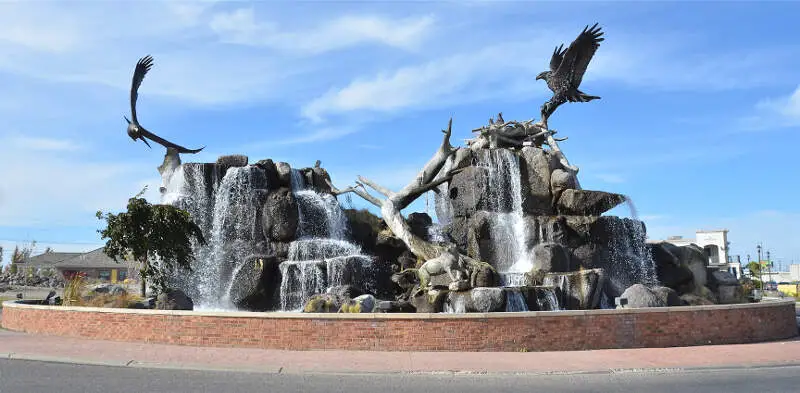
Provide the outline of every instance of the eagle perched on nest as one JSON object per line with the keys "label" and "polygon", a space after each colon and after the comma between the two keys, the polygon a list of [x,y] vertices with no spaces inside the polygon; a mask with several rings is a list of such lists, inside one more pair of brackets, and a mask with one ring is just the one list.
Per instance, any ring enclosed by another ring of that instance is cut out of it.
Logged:
{"label": "eagle perched on nest", "polygon": [[550,63],[550,70],[537,75],[536,80],[544,79],[550,89],[554,94],[552,98],[541,107],[542,123],[547,128],[547,120],[557,107],[566,102],[587,102],[601,97],[588,95],[578,90],[584,74],[590,61],[604,39],[600,28],[596,22],[591,28],[587,25],[565,51],[562,44],[555,48]]}

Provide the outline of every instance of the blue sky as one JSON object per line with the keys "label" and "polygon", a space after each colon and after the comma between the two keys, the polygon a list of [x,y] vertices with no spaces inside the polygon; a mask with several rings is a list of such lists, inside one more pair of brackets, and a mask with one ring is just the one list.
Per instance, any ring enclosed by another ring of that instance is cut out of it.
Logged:
{"label": "blue sky", "polygon": [[14,244],[37,239],[40,251],[49,244],[59,251],[87,250],[100,245],[95,210],[118,210],[145,184],[156,190],[163,150],[132,142],[125,133],[130,77],[137,58],[152,53],[156,64],[140,88],[139,117],[147,129],[183,145],[208,147],[191,160],[212,161],[220,154],[246,153],[253,161],[268,157],[302,167],[320,159],[341,188],[363,174],[392,189],[403,186],[432,154],[450,115],[454,118],[454,143],[459,143],[500,110],[506,119],[538,118],[538,108],[551,94],[535,75],[546,69],[554,45],[572,41],[585,24],[600,22],[606,34],[580,88],[603,99],[588,104],[564,104],[549,121],[568,141],[561,144],[571,162],[581,167],[582,187],[629,194],[653,239],[674,235],[693,236],[696,229],[729,228],[733,254],[755,254],[755,244],[761,240],[776,260],[800,262],[797,153],[800,136],[800,52],[795,26],[800,4],[789,2],[622,3],[532,2],[188,2],[155,0],[143,2],[3,2],[0,6],[0,162],[0,243],[9,253]]}

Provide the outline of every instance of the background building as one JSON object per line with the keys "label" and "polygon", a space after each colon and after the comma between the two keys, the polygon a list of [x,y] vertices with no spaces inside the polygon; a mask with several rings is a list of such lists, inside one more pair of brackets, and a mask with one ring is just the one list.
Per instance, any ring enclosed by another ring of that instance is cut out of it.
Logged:
{"label": "background building", "polygon": [[139,269],[137,265],[129,262],[116,262],[105,254],[102,248],[99,248],[83,254],[78,254],[70,258],[62,260],[53,265],[63,277],[67,279],[79,273],[85,274],[87,278],[115,283],[124,281],[125,279],[138,280],[139,274]]}
{"label": "background building", "polygon": [[691,244],[695,244],[703,249],[708,259],[707,267],[730,271],[738,278],[741,278],[742,272],[741,260],[732,258],[729,254],[728,241],[727,239],[728,229],[720,229],[718,230],[698,230],[694,239],[677,236],[671,236],[664,240],[651,240],[650,243],[667,242],[679,246],[686,246]]}
{"label": "background building", "polygon": [[55,269],[55,264],[68,259],[81,255],[80,253],[58,252],[54,252],[50,251],[39,255],[29,257],[16,264],[18,271],[21,272],[33,274],[39,274],[49,269]]}

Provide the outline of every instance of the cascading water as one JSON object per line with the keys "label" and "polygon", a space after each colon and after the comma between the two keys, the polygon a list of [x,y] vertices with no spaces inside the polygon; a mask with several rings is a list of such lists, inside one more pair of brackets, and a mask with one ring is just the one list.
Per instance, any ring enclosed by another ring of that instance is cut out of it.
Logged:
{"label": "cascading water", "polygon": [[518,290],[505,290],[506,298],[506,303],[505,312],[520,312],[529,311],[524,295]]}
{"label": "cascading water", "polygon": [[[188,294],[194,301],[197,309],[235,309],[228,292],[232,285],[232,278],[247,256],[255,253],[254,234],[257,214],[255,201],[257,190],[266,187],[266,177],[253,166],[231,168],[225,173],[220,182],[212,187],[208,187],[202,164],[185,164],[178,169],[172,177],[163,196],[162,201],[179,207],[189,212],[193,220],[202,230],[207,242],[204,246],[194,243],[195,257],[192,273],[181,272],[173,278],[174,285]],[[210,188],[212,195],[207,195]]]}
{"label": "cascading water", "polygon": [[311,295],[325,293],[327,288],[334,286],[363,284],[364,270],[368,268],[372,259],[361,254],[360,246],[347,242],[348,222],[335,196],[328,194],[322,194],[307,188],[301,172],[293,168],[291,179],[293,193],[298,202],[299,220],[298,239],[290,243],[288,260],[280,264],[281,279],[280,294],[280,303],[282,311],[299,310]]}
{"label": "cascading water", "polygon": [[646,233],[644,223],[640,221],[627,218],[611,221],[609,227],[609,262],[606,268],[611,283],[619,293],[632,285],[638,283],[646,285],[658,285],[655,263],[646,246]]}
{"label": "cascading water", "polygon": [[532,256],[525,242],[528,237],[524,217],[519,157],[512,151],[507,149],[494,149],[478,156],[477,166],[486,170],[488,178],[488,210],[493,212],[490,217],[491,223],[491,238],[492,246],[496,256],[503,256],[494,262],[501,277],[502,285],[507,286],[521,286],[524,282],[524,273],[530,271],[533,265]]}

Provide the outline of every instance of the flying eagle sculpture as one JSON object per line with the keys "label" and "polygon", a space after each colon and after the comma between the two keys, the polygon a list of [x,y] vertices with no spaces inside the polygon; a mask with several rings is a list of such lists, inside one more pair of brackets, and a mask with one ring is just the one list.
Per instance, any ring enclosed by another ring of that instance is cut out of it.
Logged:
{"label": "flying eagle sculpture", "polygon": [[136,105],[138,97],[138,90],[147,72],[152,68],[153,62],[153,58],[149,55],[138,60],[134,71],[130,93],[131,114],[132,120],[124,117],[128,124],[127,132],[131,139],[135,141],[138,139],[142,140],[148,147],[151,147],[147,139],[155,142],[167,148],[173,148],[179,153],[187,153],[191,154],[200,152],[204,148],[194,149],[189,149],[168,141],[150,132],[140,125],[137,115],[136,109]]}
{"label": "flying eagle sculpture", "polygon": [[547,129],[547,121],[550,115],[562,104],[566,102],[588,102],[595,99],[600,99],[600,97],[586,94],[579,90],[580,83],[590,61],[604,39],[600,28],[596,22],[591,28],[587,25],[565,51],[562,44],[554,49],[550,63],[550,70],[537,75],[536,80],[544,79],[548,87],[555,95],[541,107],[542,123]]}

